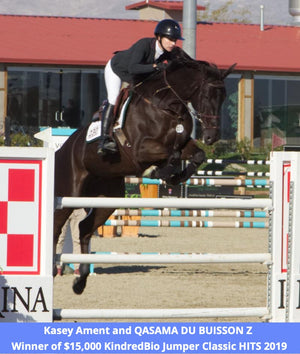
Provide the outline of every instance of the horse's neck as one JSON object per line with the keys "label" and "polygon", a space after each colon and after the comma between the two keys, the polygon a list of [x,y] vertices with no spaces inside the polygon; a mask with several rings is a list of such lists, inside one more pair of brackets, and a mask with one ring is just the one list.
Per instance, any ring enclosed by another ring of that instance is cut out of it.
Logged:
{"label": "horse's neck", "polygon": [[183,67],[179,69],[171,72],[163,72],[158,76],[151,79],[147,82],[145,82],[140,85],[136,86],[135,91],[140,95],[145,97],[150,98],[162,92],[165,94],[165,90],[172,88],[179,96],[185,96],[190,91],[189,89],[195,80],[195,76],[192,68],[187,68]]}
{"label": "horse's neck", "polygon": [[191,92],[194,91],[194,87],[198,82],[197,73],[191,68],[187,67],[183,67],[174,72],[168,73],[167,72],[166,79],[167,83],[171,88],[182,100],[187,101],[190,97]]}

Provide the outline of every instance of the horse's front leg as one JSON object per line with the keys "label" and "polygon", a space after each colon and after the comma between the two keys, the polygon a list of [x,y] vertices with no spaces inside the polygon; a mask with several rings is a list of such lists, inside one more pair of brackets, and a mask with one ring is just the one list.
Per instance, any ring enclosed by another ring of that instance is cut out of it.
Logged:
{"label": "horse's front leg", "polygon": [[[91,228],[94,222],[94,210],[91,210],[88,214],[85,219],[82,220],[79,224],[80,243],[81,249],[81,254],[89,254],[89,245],[91,237],[93,233],[94,229]],[[73,291],[77,294],[81,294],[84,290],[86,286],[87,278],[90,272],[90,265],[82,262],[79,266],[79,270],[80,276],[74,279],[73,286]]]}
{"label": "horse's front leg", "polygon": [[181,155],[180,151],[176,151],[172,153],[172,154],[168,159],[166,163],[162,166],[160,166],[151,171],[150,178],[155,179],[159,179],[166,180],[176,173],[180,170],[181,156]]}
{"label": "horse's front leg", "polygon": [[[91,237],[93,233],[99,226],[103,225],[109,216],[113,213],[114,209],[91,209],[86,218],[81,221],[79,225],[80,234],[81,254],[89,254],[89,246]],[[86,263],[81,263],[79,267],[80,276],[75,279],[73,283],[73,291],[77,294],[82,294],[86,286],[87,279],[90,273],[90,264]]]}
{"label": "horse's front leg", "polygon": [[191,176],[195,174],[199,167],[205,160],[205,154],[203,150],[197,146],[196,141],[191,138],[182,151],[182,155],[181,156],[182,160],[188,160],[189,162],[185,169],[182,170],[179,174],[175,174],[168,179],[166,179],[166,183],[172,185],[176,185],[180,183],[184,182],[190,178]]}

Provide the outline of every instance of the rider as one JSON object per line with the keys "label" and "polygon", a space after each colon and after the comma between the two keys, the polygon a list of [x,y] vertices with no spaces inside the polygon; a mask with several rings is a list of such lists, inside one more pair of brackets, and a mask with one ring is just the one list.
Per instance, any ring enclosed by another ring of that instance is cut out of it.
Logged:
{"label": "rider", "polygon": [[114,56],[108,62],[105,68],[104,75],[108,98],[108,104],[102,114],[102,118],[100,142],[98,148],[98,154],[115,153],[117,150],[116,142],[110,137],[109,133],[110,127],[113,123],[114,119],[114,107],[123,81],[131,83],[138,83],[157,70],[162,70],[165,66],[164,61],[171,61],[170,53],[176,46],[176,40],[183,40],[181,33],[181,29],[178,23],[171,19],[166,19],[159,22],[154,30],[155,38],[142,38],[134,44],[127,50],[116,52]]}

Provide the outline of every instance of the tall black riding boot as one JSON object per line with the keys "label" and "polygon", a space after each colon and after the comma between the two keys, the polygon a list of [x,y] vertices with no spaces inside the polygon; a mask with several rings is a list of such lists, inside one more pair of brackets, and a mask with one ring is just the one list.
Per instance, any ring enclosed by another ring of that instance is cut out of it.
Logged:
{"label": "tall black riding boot", "polygon": [[110,128],[114,121],[114,105],[108,104],[108,105],[102,114],[101,125],[101,134],[99,143],[97,153],[103,155],[108,154],[115,153],[119,150],[117,150],[117,145],[113,138],[109,135]]}

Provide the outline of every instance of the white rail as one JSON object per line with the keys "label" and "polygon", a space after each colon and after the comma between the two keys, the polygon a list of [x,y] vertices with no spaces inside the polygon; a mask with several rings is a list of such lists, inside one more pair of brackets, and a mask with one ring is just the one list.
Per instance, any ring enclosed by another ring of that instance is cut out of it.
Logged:
{"label": "white rail", "polygon": [[121,198],[90,198],[68,197],[60,197],[56,198],[56,209],[69,208],[143,208],[147,207],[152,208],[162,208],[201,209],[205,208],[210,209],[244,209],[265,208],[269,209],[272,208],[272,200],[268,198],[256,199],[242,199],[222,198],[218,199],[212,198],[213,199],[205,198],[194,198],[190,199],[186,198]]}
{"label": "white rail", "polygon": [[196,309],[192,308],[164,309],[54,309],[53,311],[54,319],[58,320],[67,319],[137,319],[141,318],[145,319],[182,318],[196,318],[229,317],[263,317],[267,318],[269,315],[268,309],[263,307],[251,307],[249,308],[210,308]]}
{"label": "white rail", "polygon": [[172,264],[183,263],[187,264],[210,263],[256,263],[271,264],[271,254],[267,253],[231,254],[205,254],[193,253],[189,254],[157,253],[127,253],[120,253],[110,252],[106,254],[70,254],[66,253],[66,254],[57,255],[56,259],[64,263],[85,263],[89,264],[94,263],[100,263],[111,264],[115,263],[120,264],[151,264],[155,263],[160,264]]}

